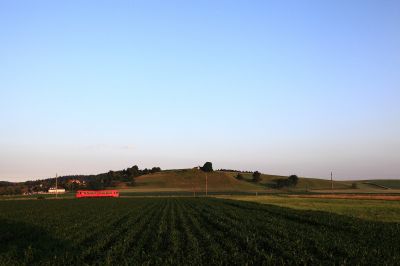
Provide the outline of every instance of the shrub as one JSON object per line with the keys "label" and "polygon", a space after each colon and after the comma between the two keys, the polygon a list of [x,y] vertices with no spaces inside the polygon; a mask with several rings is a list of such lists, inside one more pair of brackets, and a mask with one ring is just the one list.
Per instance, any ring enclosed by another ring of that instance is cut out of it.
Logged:
{"label": "shrub", "polygon": [[289,175],[288,182],[289,180],[289,185],[294,186],[296,186],[298,182],[298,178],[299,179],[297,175],[291,175],[290,177]]}
{"label": "shrub", "polygon": [[242,174],[240,173],[238,173],[236,177],[236,179],[241,180],[245,179],[244,178]]}
{"label": "shrub", "polygon": [[260,182],[261,180],[261,173],[257,171],[255,171],[252,176],[253,178],[253,182]]}

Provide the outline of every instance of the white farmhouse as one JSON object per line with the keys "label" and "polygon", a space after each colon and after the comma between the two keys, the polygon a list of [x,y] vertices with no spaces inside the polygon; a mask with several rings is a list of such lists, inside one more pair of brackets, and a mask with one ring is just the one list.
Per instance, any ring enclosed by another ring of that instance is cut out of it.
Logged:
{"label": "white farmhouse", "polygon": [[59,189],[55,188],[50,188],[48,191],[48,193],[53,194],[59,194],[64,193],[66,192],[64,188],[57,188]]}

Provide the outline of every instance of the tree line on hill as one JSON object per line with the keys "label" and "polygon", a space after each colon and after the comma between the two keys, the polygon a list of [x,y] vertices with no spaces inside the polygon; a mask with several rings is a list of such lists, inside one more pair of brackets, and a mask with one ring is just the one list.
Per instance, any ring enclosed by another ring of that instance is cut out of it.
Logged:
{"label": "tree line on hill", "polygon": [[[272,185],[273,188],[277,188],[278,189],[286,187],[294,187],[297,185],[298,181],[298,176],[296,175],[292,175],[287,178],[277,179],[274,180],[275,184]],[[259,183],[262,179],[262,174],[258,171],[253,172],[247,171],[243,171],[228,169],[220,169],[217,171],[228,172],[237,172],[236,178],[239,180],[243,180],[245,179],[243,175],[244,174],[252,173],[252,182]],[[205,172],[211,172],[213,171],[212,164],[211,162],[206,162],[200,169]]]}
{"label": "tree line on hill", "polygon": [[278,179],[274,180],[276,184],[275,183],[275,188],[279,188],[290,187],[294,187],[296,186],[298,182],[298,178],[297,175],[292,175],[285,179]]}
{"label": "tree line on hill", "polygon": [[[252,180],[253,182],[257,183],[261,181],[261,173],[258,171],[256,171],[252,173]],[[252,172],[239,172],[236,177],[239,180],[243,180],[245,179],[243,175],[243,173],[250,173]]]}
{"label": "tree line on hill", "polygon": [[[286,178],[284,178],[272,180],[276,183],[271,185],[272,188],[276,188],[278,189],[286,187],[295,187],[297,184],[299,179],[297,175],[292,175],[285,179]],[[252,175],[252,182],[258,183],[262,180],[262,176],[260,172],[259,171],[255,171]],[[243,172],[239,172],[236,177],[239,180],[244,180]]]}
{"label": "tree line on hill", "polygon": [[15,195],[22,194],[23,190],[23,185],[16,183],[4,181],[0,181],[0,195]]}
{"label": "tree line on hill", "polygon": [[[160,172],[162,168],[158,167],[154,167],[150,169],[144,168],[146,169],[141,169],[136,165],[129,168],[118,171],[112,171],[87,178],[82,179],[86,181],[86,188],[95,190],[99,189],[103,189],[109,187],[115,187],[119,182],[123,182],[130,186],[136,186],[136,178],[140,176],[152,173]],[[70,187],[69,190],[76,190],[76,187]],[[76,182],[71,184],[76,186]]]}

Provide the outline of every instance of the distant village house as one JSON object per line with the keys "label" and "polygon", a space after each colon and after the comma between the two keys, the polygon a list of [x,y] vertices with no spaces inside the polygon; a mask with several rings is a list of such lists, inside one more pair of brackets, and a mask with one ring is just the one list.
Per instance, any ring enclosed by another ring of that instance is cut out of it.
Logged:
{"label": "distant village house", "polygon": [[54,188],[50,188],[48,191],[48,193],[53,194],[64,193],[66,192],[64,188],[57,188],[59,189]]}

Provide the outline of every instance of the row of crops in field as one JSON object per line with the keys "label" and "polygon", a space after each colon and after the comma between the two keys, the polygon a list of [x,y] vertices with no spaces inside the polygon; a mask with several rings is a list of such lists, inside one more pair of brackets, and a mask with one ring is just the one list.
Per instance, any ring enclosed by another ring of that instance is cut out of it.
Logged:
{"label": "row of crops in field", "polygon": [[321,212],[299,211],[280,207],[235,201],[203,198],[160,198],[122,199],[107,199],[0,201],[0,265],[86,265],[131,265],[154,264],[197,265],[232,264],[236,265],[253,264],[366,264],[371,265],[400,264],[400,224],[372,222]]}

